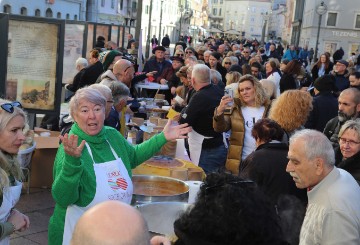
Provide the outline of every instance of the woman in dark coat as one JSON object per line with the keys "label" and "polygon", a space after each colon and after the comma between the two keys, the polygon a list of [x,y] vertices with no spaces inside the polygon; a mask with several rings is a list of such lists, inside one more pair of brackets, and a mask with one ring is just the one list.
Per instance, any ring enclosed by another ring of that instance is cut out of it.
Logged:
{"label": "woman in dark coat", "polygon": [[254,180],[265,194],[271,199],[275,205],[281,195],[296,195],[304,204],[307,202],[306,191],[298,189],[293,181],[291,176],[286,172],[288,145],[281,142],[284,132],[280,125],[270,119],[264,118],[257,121],[252,130],[252,136],[255,138],[257,147],[255,151],[247,157],[241,165],[239,174],[242,178]]}
{"label": "woman in dark coat", "polygon": [[286,66],[283,71],[283,74],[280,80],[280,93],[282,93],[287,90],[292,89],[296,89],[300,87],[300,83],[297,79],[297,78],[301,72],[301,69],[302,65],[300,61],[296,60],[291,60]]}

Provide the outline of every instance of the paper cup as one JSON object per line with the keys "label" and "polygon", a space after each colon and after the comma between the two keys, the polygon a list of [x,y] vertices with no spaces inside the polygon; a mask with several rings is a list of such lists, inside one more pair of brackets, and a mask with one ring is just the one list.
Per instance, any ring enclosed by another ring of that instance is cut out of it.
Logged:
{"label": "paper cup", "polygon": [[178,104],[182,104],[184,102],[184,98],[183,100],[180,96],[177,95],[174,99]]}

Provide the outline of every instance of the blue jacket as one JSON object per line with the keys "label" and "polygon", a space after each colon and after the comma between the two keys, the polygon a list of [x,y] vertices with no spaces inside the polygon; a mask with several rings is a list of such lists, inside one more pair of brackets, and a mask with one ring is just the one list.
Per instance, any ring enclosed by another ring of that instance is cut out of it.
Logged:
{"label": "blue jacket", "polygon": [[296,50],[291,51],[289,48],[284,54],[282,58],[282,59],[286,59],[290,61],[294,59],[298,59],[298,54],[297,56]]}

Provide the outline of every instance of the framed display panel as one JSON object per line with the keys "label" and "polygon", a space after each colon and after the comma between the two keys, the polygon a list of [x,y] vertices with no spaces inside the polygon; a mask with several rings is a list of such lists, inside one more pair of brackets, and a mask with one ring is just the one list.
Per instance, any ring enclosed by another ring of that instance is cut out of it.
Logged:
{"label": "framed display panel", "polygon": [[65,20],[41,18],[0,14],[0,22],[2,33],[0,40],[0,45],[5,48],[6,57],[1,57],[1,60],[5,62],[0,83],[0,92],[7,100],[18,100],[29,113],[59,114],[60,110],[62,78],[62,69],[63,53],[65,26]]}
{"label": "framed display panel", "polygon": [[124,36],[125,32],[124,31],[124,26],[120,26],[119,29],[119,45],[117,46],[122,47],[124,47]]}
{"label": "framed display panel", "polygon": [[116,43],[117,46],[119,46],[119,26],[111,26],[111,36],[110,40]]}
{"label": "framed display panel", "polygon": [[87,37],[86,44],[87,42],[86,49],[86,58],[89,58],[89,52],[93,49],[96,39],[95,40],[94,29],[94,24],[87,24]]}
{"label": "framed display panel", "polygon": [[95,46],[97,37],[99,36],[103,36],[105,38],[105,42],[109,40],[111,37],[111,25],[102,24],[92,23],[88,23],[87,26],[87,42],[86,57],[89,58],[89,53]]}
{"label": "framed display panel", "polygon": [[87,34],[87,30],[85,22],[67,21],[66,22],[65,28],[64,49],[63,70],[62,83],[66,84],[72,82],[74,77],[78,72],[75,64],[77,59],[81,57],[86,57]]}
{"label": "framed display panel", "polygon": [[130,33],[130,27],[126,26],[124,26],[124,31],[123,40],[124,38],[123,46],[126,50],[127,49],[128,41],[129,40],[128,36]]}

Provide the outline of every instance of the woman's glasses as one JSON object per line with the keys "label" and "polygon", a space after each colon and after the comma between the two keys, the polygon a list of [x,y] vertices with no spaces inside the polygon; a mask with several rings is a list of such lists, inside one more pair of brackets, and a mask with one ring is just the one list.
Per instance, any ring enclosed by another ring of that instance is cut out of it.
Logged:
{"label": "woman's glasses", "polygon": [[187,51],[184,53],[188,54],[192,54],[194,52],[190,51]]}
{"label": "woman's glasses", "polygon": [[231,62],[224,62],[224,64],[229,65],[231,65]]}
{"label": "woman's glasses", "polygon": [[176,56],[184,56],[184,54],[176,54]]}
{"label": "woman's glasses", "polygon": [[5,103],[1,105],[1,108],[7,112],[9,113],[13,113],[14,111],[14,107],[22,108],[22,106],[20,102],[16,101],[9,103]]}
{"label": "woman's glasses", "polygon": [[360,142],[355,142],[357,141],[350,140],[343,138],[340,137],[339,139],[339,143],[343,145],[346,145],[348,143],[350,147],[353,147],[359,144],[360,144]]}

